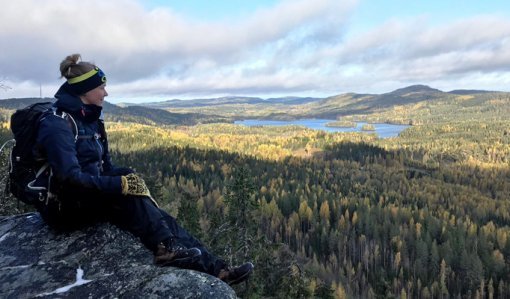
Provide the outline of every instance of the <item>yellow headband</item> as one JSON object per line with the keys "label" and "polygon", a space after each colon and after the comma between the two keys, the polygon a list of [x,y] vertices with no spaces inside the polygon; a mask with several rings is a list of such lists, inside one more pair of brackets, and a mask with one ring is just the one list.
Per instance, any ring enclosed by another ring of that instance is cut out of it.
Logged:
{"label": "yellow headband", "polygon": [[106,77],[103,71],[97,67],[77,77],[71,78],[67,80],[66,85],[73,94],[77,95],[81,95],[106,83],[107,81]]}
{"label": "yellow headband", "polygon": [[93,76],[98,73],[99,69],[97,68],[94,69],[88,72],[77,77],[72,78],[67,80],[68,83],[70,84],[74,84],[85,80]]}

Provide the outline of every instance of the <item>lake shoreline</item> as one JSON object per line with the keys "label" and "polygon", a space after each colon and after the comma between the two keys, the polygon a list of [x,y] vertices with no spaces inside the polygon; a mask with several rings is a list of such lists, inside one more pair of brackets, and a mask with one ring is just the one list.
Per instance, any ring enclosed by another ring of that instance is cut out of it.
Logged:
{"label": "lake shoreline", "polygon": [[244,120],[236,120],[234,124],[249,126],[293,126],[297,125],[316,130],[320,130],[333,133],[334,132],[356,132],[372,134],[377,134],[379,138],[384,138],[397,137],[400,132],[412,126],[406,125],[379,123],[369,123],[374,127],[374,131],[363,131],[362,127],[368,124],[367,122],[353,122],[357,125],[354,127],[333,127],[326,125],[333,122],[337,122],[337,120],[325,119],[301,119],[285,121],[281,120],[271,120],[249,119]]}

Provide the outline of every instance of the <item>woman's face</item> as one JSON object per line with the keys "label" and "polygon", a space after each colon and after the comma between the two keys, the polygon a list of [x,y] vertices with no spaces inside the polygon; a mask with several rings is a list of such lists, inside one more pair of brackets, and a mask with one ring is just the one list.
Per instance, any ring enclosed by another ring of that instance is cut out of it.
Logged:
{"label": "woman's face", "polygon": [[80,96],[81,101],[85,104],[91,104],[102,107],[104,101],[104,97],[108,96],[108,94],[105,88],[107,84],[103,84],[91,90]]}

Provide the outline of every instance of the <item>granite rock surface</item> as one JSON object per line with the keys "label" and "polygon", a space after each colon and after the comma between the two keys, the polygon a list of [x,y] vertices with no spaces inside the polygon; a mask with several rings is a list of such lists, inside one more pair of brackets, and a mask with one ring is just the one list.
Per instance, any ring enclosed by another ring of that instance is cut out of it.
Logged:
{"label": "granite rock surface", "polygon": [[16,216],[0,217],[0,298],[171,298],[237,298],[235,292],[228,285],[214,277],[200,272],[169,267],[157,267],[152,264],[153,255],[132,235],[109,224],[101,224],[81,230],[67,233],[58,233],[50,229],[43,221],[38,213],[30,213]]}

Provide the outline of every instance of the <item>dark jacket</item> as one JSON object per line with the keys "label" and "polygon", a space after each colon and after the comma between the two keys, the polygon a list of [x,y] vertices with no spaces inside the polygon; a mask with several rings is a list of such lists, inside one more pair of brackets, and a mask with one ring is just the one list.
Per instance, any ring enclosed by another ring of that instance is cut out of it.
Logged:
{"label": "dark jacket", "polygon": [[[42,119],[39,125],[37,143],[42,155],[46,157],[52,169],[54,178],[61,184],[69,186],[75,186],[89,190],[117,194],[121,194],[121,175],[132,172],[128,169],[117,169],[112,164],[103,123],[99,118],[101,114],[101,107],[83,104],[79,98],[68,93],[62,86],[55,96],[57,100],[54,105],[57,113],[49,114]],[[75,143],[75,136],[76,128],[72,128],[73,123],[61,116],[61,112],[69,113],[77,124],[78,138]]]}

